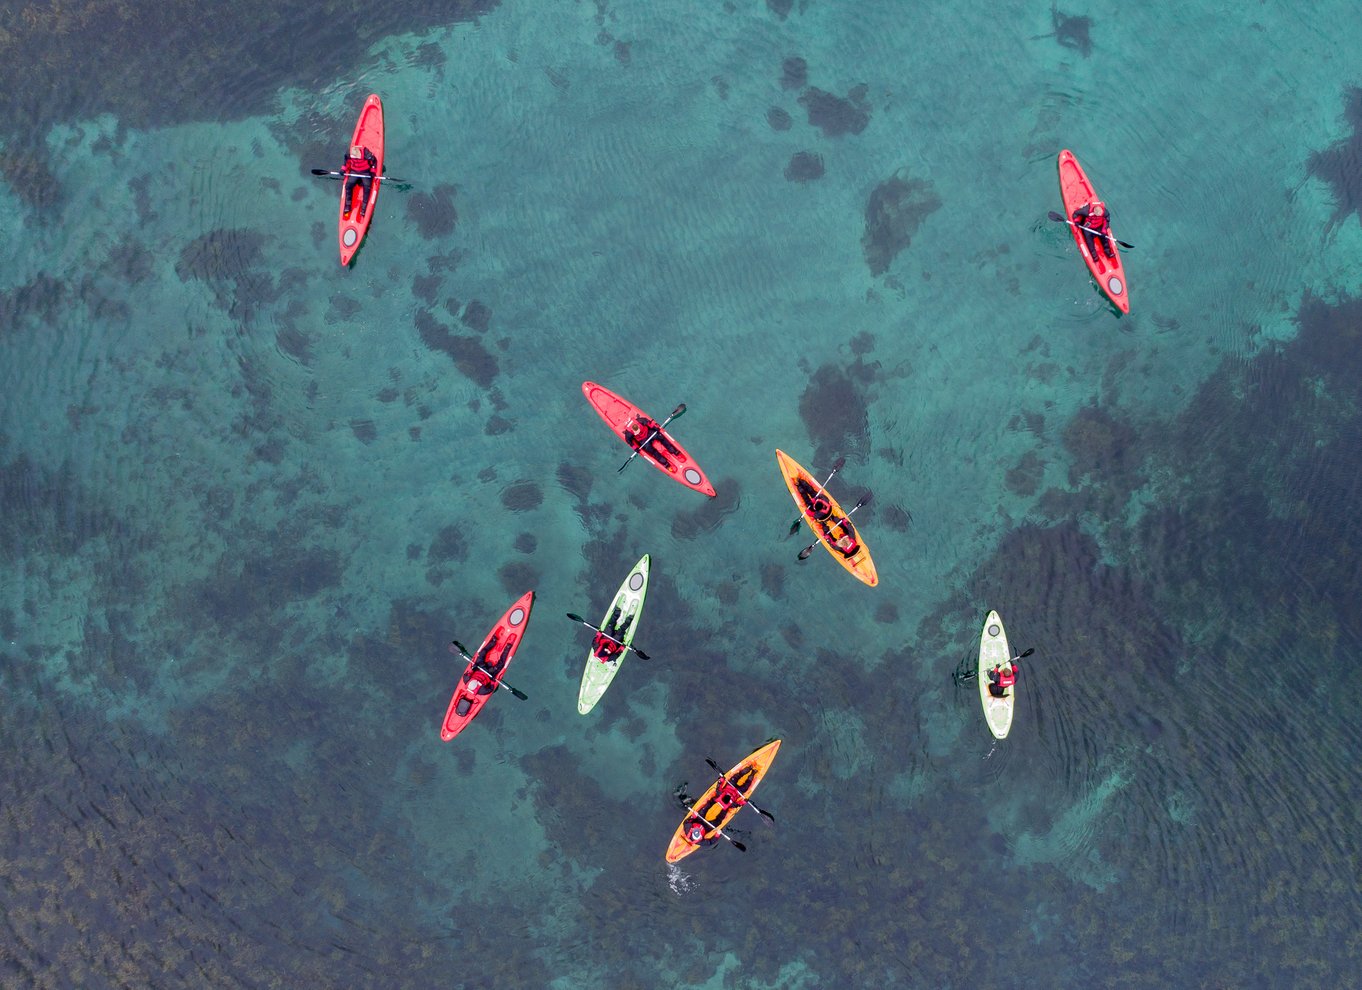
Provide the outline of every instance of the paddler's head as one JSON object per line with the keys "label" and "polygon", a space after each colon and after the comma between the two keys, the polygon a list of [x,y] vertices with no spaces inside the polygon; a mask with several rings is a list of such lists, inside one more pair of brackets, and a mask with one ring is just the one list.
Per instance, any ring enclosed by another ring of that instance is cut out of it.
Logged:
{"label": "paddler's head", "polygon": [[356,145],[351,147],[349,154],[350,157],[357,159],[363,157],[363,151],[362,146]]}

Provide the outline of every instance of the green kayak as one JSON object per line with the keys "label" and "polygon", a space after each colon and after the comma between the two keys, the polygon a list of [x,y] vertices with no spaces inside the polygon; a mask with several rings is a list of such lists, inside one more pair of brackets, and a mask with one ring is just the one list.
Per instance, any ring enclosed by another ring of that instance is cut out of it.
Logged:
{"label": "green kayak", "polygon": [[[650,556],[646,553],[638,562],[620,587],[600,624],[601,631],[627,646],[632,643],[647,591],[650,563]],[[603,662],[599,659],[594,643],[587,657],[579,694],[578,709],[584,715],[590,712],[607,690],[629,651],[622,651],[613,659]]]}
{"label": "green kayak", "polygon": [[1006,691],[1006,696],[1001,698],[992,695],[988,675],[995,665],[1010,668],[1012,658],[1001,618],[995,610],[989,612],[982,630],[978,666],[978,681],[982,704],[989,728],[996,739],[1006,738],[1012,725],[1016,690],[1015,686]]}

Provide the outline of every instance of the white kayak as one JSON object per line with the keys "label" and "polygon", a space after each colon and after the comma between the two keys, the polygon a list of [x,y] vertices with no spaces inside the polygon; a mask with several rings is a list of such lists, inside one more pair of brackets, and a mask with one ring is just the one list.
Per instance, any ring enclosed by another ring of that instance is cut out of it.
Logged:
{"label": "white kayak", "polygon": [[[627,621],[625,632],[617,637],[626,647],[632,643],[646,595],[650,568],[650,555],[644,554],[621,585],[600,623],[600,628],[609,633],[611,620],[618,609],[615,627],[619,628]],[[608,689],[629,651],[622,651],[614,660],[603,662],[597,658],[593,647],[588,653],[579,693],[578,708],[582,715],[589,713]]]}
{"label": "white kayak", "polygon": [[995,665],[1001,665],[1004,670],[1010,669],[1012,657],[1001,618],[995,610],[989,612],[981,634],[977,677],[985,718],[992,733],[996,739],[1006,738],[1012,725],[1014,712],[1016,685],[1008,689],[1004,698],[995,697],[990,690],[989,674]]}

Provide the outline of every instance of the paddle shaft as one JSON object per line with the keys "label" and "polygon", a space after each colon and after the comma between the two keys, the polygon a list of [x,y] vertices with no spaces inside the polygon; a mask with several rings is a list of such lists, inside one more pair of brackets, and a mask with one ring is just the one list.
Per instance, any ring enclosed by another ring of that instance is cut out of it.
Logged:
{"label": "paddle shaft", "polygon": [[592,629],[604,636],[611,641],[621,646],[626,650],[636,653],[641,659],[648,660],[650,656],[635,648],[630,645],[626,644],[576,615],[572,613],[566,613],[567,617],[582,624],[587,627]]}
{"label": "paddle shaft", "polygon": [[[337,171],[318,169],[311,169],[313,176],[335,178],[345,178],[352,175],[369,175],[365,173],[342,171]],[[405,184],[406,180],[399,179],[385,175],[375,175],[370,177],[376,181],[387,181],[399,184]]]}
{"label": "paddle shaft", "polygon": [[493,672],[471,656],[458,641],[451,641],[458,651],[474,668],[483,672],[493,679],[494,685],[498,688],[504,688],[521,700],[528,700],[528,696],[506,683]]}
{"label": "paddle shaft", "polygon": [[[956,674],[957,682],[974,678],[978,676],[977,669],[961,673]],[[1007,662],[1011,664],[1015,663],[1017,660],[1029,657],[1035,652],[1033,648],[1028,648],[1026,651],[1010,658]]]}
{"label": "paddle shaft", "polygon": [[[622,472],[634,458],[642,452],[643,448],[662,432],[671,421],[686,411],[686,405],[682,403],[644,440],[634,450],[624,464],[618,469],[617,473]],[[637,417],[631,417],[625,425],[636,421]]]}
{"label": "paddle shaft", "polygon": [[[1051,212],[1049,215],[1051,219],[1060,222],[1064,222],[1082,230],[1092,233],[1097,236],[1104,236],[1111,237],[1110,233],[1104,234],[1094,229],[1078,223],[1075,221],[1068,219],[1057,213]],[[1128,250],[1134,250],[1134,245],[1118,239],[1112,238],[1120,246]]]}

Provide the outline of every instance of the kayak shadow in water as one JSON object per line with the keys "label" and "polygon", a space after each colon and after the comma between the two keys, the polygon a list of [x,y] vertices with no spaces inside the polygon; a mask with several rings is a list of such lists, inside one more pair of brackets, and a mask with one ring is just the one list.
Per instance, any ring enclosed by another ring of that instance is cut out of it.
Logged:
{"label": "kayak shadow in water", "polygon": [[1072,16],[1060,11],[1052,4],[1051,13],[1053,30],[1047,34],[1033,36],[1031,40],[1037,40],[1053,37],[1062,46],[1079,52],[1085,59],[1091,56],[1093,46],[1090,38],[1091,18],[1084,16]]}

